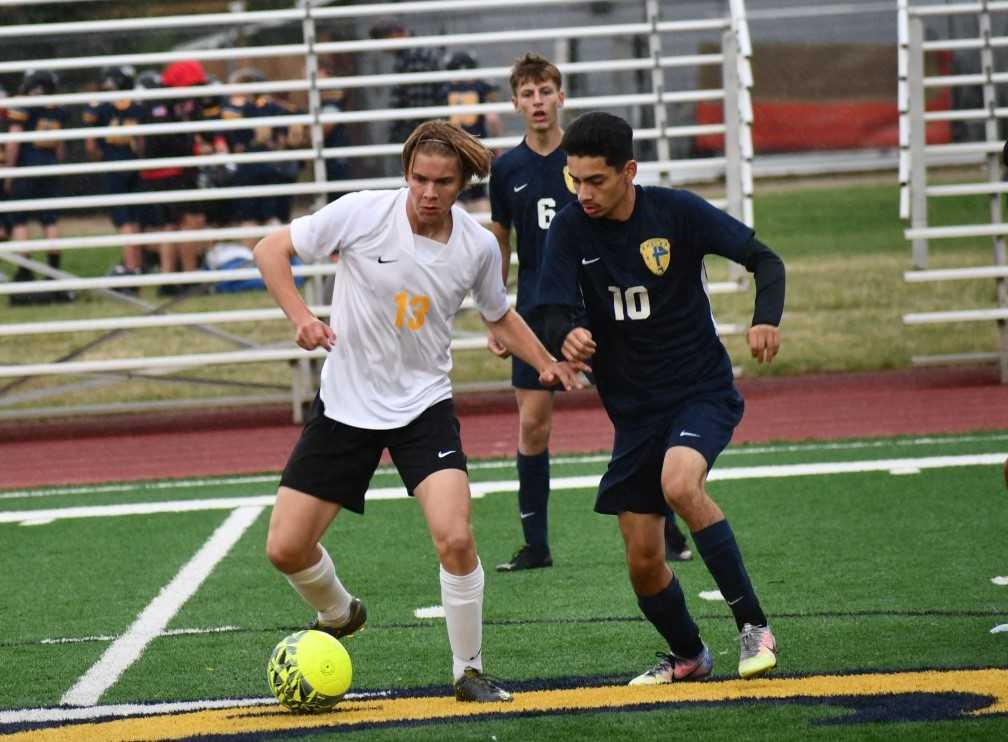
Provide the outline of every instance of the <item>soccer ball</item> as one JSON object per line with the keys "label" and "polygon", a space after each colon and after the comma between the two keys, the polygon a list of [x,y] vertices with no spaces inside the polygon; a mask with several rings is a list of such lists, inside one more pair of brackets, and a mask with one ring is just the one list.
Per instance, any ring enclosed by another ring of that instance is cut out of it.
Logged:
{"label": "soccer ball", "polygon": [[352,676],[352,664],[348,652],[338,640],[326,633],[314,630],[303,630],[289,635],[278,643],[272,653],[267,668],[268,683],[279,703],[292,711],[306,713],[322,712],[331,709],[342,697],[350,687]]}

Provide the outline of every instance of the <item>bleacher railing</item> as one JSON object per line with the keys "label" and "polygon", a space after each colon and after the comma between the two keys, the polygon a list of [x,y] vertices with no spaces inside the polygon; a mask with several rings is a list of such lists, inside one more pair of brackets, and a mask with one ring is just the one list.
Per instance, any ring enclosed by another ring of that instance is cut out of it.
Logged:
{"label": "bleacher railing", "polygon": [[[1008,13],[1008,2],[988,1],[942,5],[920,5],[904,0],[898,3],[899,55],[898,97],[900,114],[900,218],[910,221],[904,235],[911,243],[913,269],[903,275],[909,283],[973,280],[994,280],[995,306],[979,309],[952,309],[904,314],[903,322],[908,325],[995,321],[998,326],[998,347],[996,351],[933,355],[913,355],[914,365],[942,365],[960,363],[998,363],[1003,384],[1008,382],[1008,224],[1004,219],[1001,194],[1008,192],[1001,157],[1005,142],[1001,127],[1008,114],[1008,108],[998,104],[997,85],[1008,81],[1008,71],[996,67],[1004,55],[996,55],[994,49],[1008,47],[1008,37],[994,35],[992,15]],[[992,242],[992,265],[928,271],[929,241],[956,238],[990,238]],[[982,223],[938,225],[929,222],[928,199],[964,196],[982,196],[988,204],[988,220]],[[928,184],[928,167],[951,153],[983,155],[986,181],[950,184]],[[983,108],[926,111],[924,98],[929,90],[969,86],[981,89]],[[941,120],[983,123],[983,140],[947,144],[927,144],[927,124]],[[952,75],[927,75],[926,54],[954,51],[976,53],[980,73]],[[955,16],[974,18],[977,31],[976,37],[940,38],[944,24],[925,25],[928,18],[949,18]]]}
{"label": "bleacher railing", "polygon": [[[140,101],[194,97],[285,93],[307,95],[308,111],[277,117],[109,127],[74,127],[56,131],[1,133],[0,143],[51,140],[74,142],[109,135],[137,137],[184,131],[207,133],[264,127],[304,127],[309,145],[278,151],[103,162],[78,162],[36,167],[0,167],[0,180],[60,176],[84,176],[161,167],[200,167],[282,161],[308,163],[311,174],[295,183],[146,193],[127,193],[0,201],[0,213],[57,209],[66,214],[117,205],[246,199],[263,195],[308,197],[319,207],[328,193],[402,187],[402,176],[326,180],[325,159],[364,160],[398,157],[400,144],[366,144],[324,148],[322,129],[326,124],[358,124],[470,114],[513,113],[511,102],[321,112],[318,97],[327,90],[380,90],[394,85],[459,79],[459,71],[319,76],[319,56],[418,48],[508,48],[511,59],[528,50],[543,51],[557,61],[566,78],[612,72],[638,72],[650,76],[650,90],[566,98],[565,110],[609,109],[624,112],[635,125],[635,141],[652,144],[654,155],[640,159],[640,183],[721,182],[725,196],[709,200],[749,224],[753,223],[751,47],[743,0],[729,0],[727,16],[696,19],[667,19],[670,7],[656,0],[618,0],[610,4],[637,11],[640,22],[608,23],[596,18],[594,25],[536,27],[515,8],[552,6],[589,7],[592,0],[482,0],[477,11],[469,0],[443,0],[330,7],[318,0],[301,0],[293,9],[0,26],[0,39],[52,38],[56,35],[147,33],[165,29],[224,30],[261,24],[301,24],[302,43],[216,48],[190,47],[149,53],[0,61],[0,73],[19,73],[31,69],[96,70],[107,65],[160,65],[181,60],[301,60],[304,78],[130,91],[128,97]],[[180,368],[281,361],[293,364],[289,392],[247,397],[248,401],[290,399],[296,420],[312,393],[308,363],[321,354],[304,352],[288,340],[280,347],[221,330],[215,325],[244,321],[283,321],[279,310],[173,311],[182,298],[154,305],[122,289],[178,284],[207,285],[257,276],[254,269],[125,276],[81,277],[29,257],[30,253],[144,245],[256,239],[276,228],[255,226],[122,234],[113,233],[0,242],[0,262],[30,269],[47,280],[0,283],[0,302],[18,294],[63,290],[96,292],[133,312],[129,316],[0,324],[0,342],[11,343],[14,337],[82,332],[122,332],[142,327],[193,326],[236,347],[228,352],[79,360],[95,343],[74,348],[55,361],[0,364],[0,379],[23,381],[36,377],[98,375],[51,391],[56,394],[132,377],[163,378]],[[410,18],[488,13],[505,9],[513,29],[378,39],[318,41],[318,24],[338,19],[352,29],[393,12],[408,23]],[[648,55],[567,62],[572,40],[624,40],[629,37],[645,38]],[[79,92],[7,97],[4,107],[79,106],[124,98],[123,91]],[[724,157],[675,158],[669,143],[711,133],[725,136]],[[46,390],[17,393],[17,384],[0,385],[0,417],[44,413],[47,408],[23,406],[47,398]],[[670,121],[669,109],[711,100],[724,102],[724,123],[703,125]],[[670,89],[669,71],[720,66],[723,87]],[[701,34],[719,41],[720,53],[668,55],[682,34]],[[321,281],[335,266],[301,266],[295,273],[308,279],[310,301],[324,315]],[[465,77],[506,82],[509,66],[487,66],[465,71]],[[734,272],[726,280],[708,285],[712,295],[745,289],[745,278]],[[452,344],[456,350],[485,347],[483,336],[459,335]],[[487,145],[501,150],[518,144],[518,135],[485,139]],[[720,325],[722,333],[742,332],[740,326]]]}

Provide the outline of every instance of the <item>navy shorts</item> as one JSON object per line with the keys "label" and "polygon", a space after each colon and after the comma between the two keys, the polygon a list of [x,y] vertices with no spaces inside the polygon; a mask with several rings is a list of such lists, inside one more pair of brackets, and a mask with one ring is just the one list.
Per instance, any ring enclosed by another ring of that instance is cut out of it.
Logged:
{"label": "navy shorts", "polygon": [[[517,389],[555,391],[563,391],[562,385],[550,387],[543,386],[539,381],[539,372],[533,367],[515,356],[512,356],[512,386]],[[526,322],[540,340],[542,340],[544,332],[543,322],[538,313],[527,313],[519,312]]]}
{"label": "navy shorts", "polygon": [[616,514],[623,512],[667,514],[667,507],[661,487],[661,472],[666,450],[680,446],[691,448],[703,455],[710,472],[718,455],[728,444],[735,428],[742,419],[745,404],[736,389],[732,388],[720,393],[705,394],[684,401],[659,423],[653,426],[629,430],[616,428],[612,458],[600,484],[594,511],[605,514]]}
{"label": "navy shorts", "polygon": [[386,447],[411,497],[418,485],[432,473],[445,469],[467,470],[467,460],[461,444],[460,427],[451,398],[433,405],[406,426],[385,430],[362,429],[333,420],[324,415],[324,405],[317,395],[303,430],[289,458],[280,480],[281,485],[342,506],[354,512],[363,513],[365,493]]}
{"label": "navy shorts", "polygon": [[[140,190],[140,182],[139,173],[135,171],[113,171],[104,174],[105,193],[110,195],[129,194],[134,193]],[[140,204],[121,204],[110,208],[110,217],[114,226],[118,228],[128,224],[139,224]]]}
{"label": "navy shorts", "polygon": [[[10,200],[18,200],[56,198],[64,195],[60,186],[60,179],[56,176],[43,176],[37,177],[16,178],[12,181]],[[23,225],[34,219],[44,226],[50,226],[56,224],[59,214],[58,210],[53,209],[32,211],[16,212],[10,212],[10,223],[15,226]]]}
{"label": "navy shorts", "polygon": [[[182,207],[179,202],[154,202],[137,205],[136,216],[142,227],[158,230],[165,228],[174,228],[181,219]],[[149,193],[190,189],[196,187],[193,179],[184,174],[158,178],[139,178],[140,189],[144,192]]]}

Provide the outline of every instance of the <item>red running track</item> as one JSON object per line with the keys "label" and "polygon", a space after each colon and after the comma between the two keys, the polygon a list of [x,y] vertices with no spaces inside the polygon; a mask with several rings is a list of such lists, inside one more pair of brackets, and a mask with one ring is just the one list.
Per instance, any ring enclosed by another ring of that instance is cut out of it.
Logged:
{"label": "red running track", "polygon": [[[281,469],[299,431],[286,407],[251,409],[0,424],[0,489],[181,477],[275,472]],[[1008,385],[1000,384],[994,368],[922,369],[879,373],[743,379],[738,384],[746,400],[746,414],[733,439],[737,443],[1008,430]],[[463,395],[456,399],[467,454],[471,457],[512,457],[517,446],[517,418],[512,394]],[[550,448],[555,453],[604,451],[611,445],[612,428],[593,391],[559,395]]]}

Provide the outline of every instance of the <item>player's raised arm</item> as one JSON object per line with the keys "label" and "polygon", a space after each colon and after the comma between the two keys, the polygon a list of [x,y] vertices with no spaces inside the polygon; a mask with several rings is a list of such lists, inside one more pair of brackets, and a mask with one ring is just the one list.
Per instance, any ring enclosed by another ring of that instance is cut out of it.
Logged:
{"label": "player's raised arm", "polygon": [[291,259],[295,253],[289,227],[285,227],[263,238],[253,250],[254,258],[269,292],[295,327],[297,344],[308,351],[320,347],[331,350],[336,337],[330,326],[316,317],[311,312],[298,291],[290,265]]}

